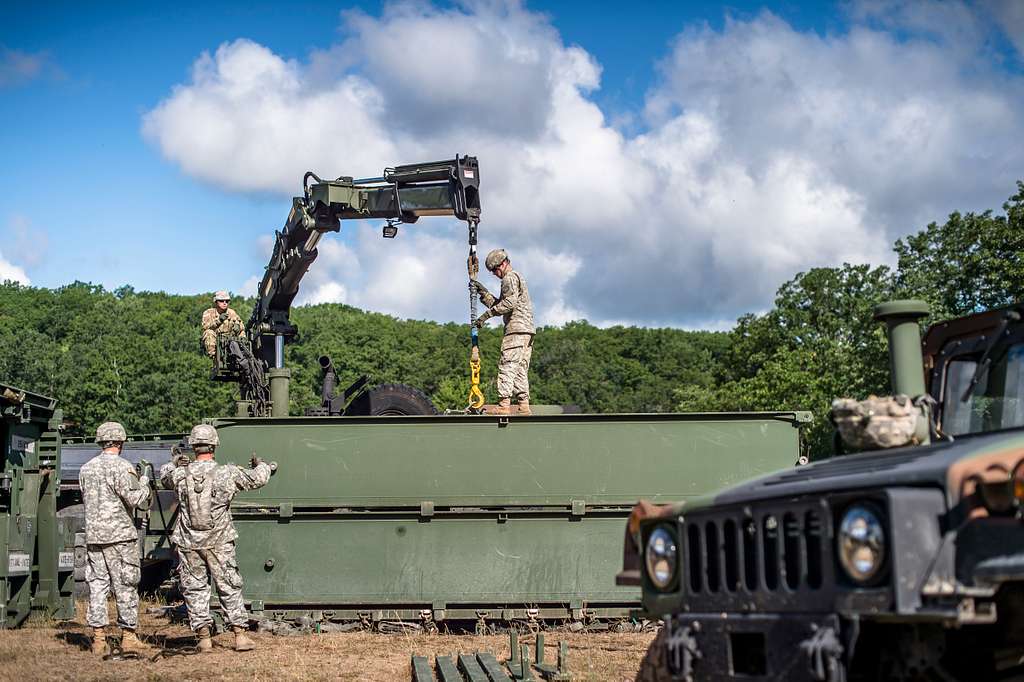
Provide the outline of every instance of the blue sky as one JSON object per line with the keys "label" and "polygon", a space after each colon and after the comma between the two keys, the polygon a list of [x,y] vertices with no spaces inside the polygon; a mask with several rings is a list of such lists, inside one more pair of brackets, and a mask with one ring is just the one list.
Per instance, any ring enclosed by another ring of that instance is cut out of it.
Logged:
{"label": "blue sky", "polygon": [[[0,273],[50,288],[78,280],[177,292],[250,289],[266,262],[267,239],[282,223],[306,168],[327,174],[372,174],[387,165],[467,152],[479,155],[483,171],[483,247],[507,246],[537,294],[540,320],[726,327],[737,315],[769,306],[774,289],[799,269],[848,261],[887,262],[890,241],[954,210],[997,208],[1021,177],[1024,88],[1021,65],[1024,13],[1011,2],[941,3],[880,0],[848,3],[615,3],[597,12],[592,3],[217,3],[178,6],[100,3],[5,4],[0,18]],[[460,319],[465,315],[460,227],[438,220],[382,245],[375,225],[349,226],[322,249],[301,301],[340,301],[412,318]],[[232,132],[230,142],[208,144],[201,134],[223,124]]]}

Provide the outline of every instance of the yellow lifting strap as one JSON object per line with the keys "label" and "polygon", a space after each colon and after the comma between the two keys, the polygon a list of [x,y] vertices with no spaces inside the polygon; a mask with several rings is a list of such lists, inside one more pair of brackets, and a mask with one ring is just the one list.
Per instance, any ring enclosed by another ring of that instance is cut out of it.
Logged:
{"label": "yellow lifting strap", "polygon": [[476,319],[476,290],[474,284],[479,271],[479,266],[475,244],[471,238],[470,252],[467,261],[467,268],[469,275],[470,317],[472,346],[469,364],[470,368],[471,384],[468,399],[468,408],[474,410],[478,410],[482,408],[485,402],[485,398],[479,387],[481,362],[478,341],[478,330],[473,324]]}
{"label": "yellow lifting strap", "polygon": [[474,346],[471,352],[470,366],[471,376],[471,385],[469,395],[469,407],[473,409],[480,409],[484,404],[485,400],[484,396],[479,387],[480,379],[480,370],[481,364],[479,356],[479,348]]}

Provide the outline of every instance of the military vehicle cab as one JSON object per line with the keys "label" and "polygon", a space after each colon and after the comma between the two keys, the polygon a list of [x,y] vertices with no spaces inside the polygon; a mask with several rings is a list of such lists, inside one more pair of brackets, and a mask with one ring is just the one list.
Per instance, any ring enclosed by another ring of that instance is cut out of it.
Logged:
{"label": "military vehicle cab", "polygon": [[[620,584],[640,584],[644,610],[665,622],[644,660],[637,680],[991,680],[1024,678],[1024,325],[1020,306],[982,313],[931,326],[922,343],[917,321],[928,312],[923,302],[898,301],[878,306],[875,317],[888,325],[893,391],[908,396],[919,421],[908,446],[842,455],[755,479],[694,502],[671,506],[637,505],[630,519]],[[873,417],[870,410],[861,415],[866,425]]]}

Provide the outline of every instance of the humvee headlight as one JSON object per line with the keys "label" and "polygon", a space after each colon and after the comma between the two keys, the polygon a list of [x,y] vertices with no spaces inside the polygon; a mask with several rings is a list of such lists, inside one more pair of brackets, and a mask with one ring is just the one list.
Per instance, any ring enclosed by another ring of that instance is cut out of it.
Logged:
{"label": "humvee headlight", "polygon": [[674,534],[667,528],[659,525],[650,535],[647,542],[645,553],[647,573],[653,585],[657,588],[663,590],[670,586],[675,577],[677,566],[677,547]]}
{"label": "humvee headlight", "polygon": [[887,552],[885,531],[878,514],[870,507],[863,505],[854,505],[847,510],[842,518],[839,529],[837,549],[838,557],[843,568],[853,581],[860,584],[868,583],[877,576],[884,564]]}

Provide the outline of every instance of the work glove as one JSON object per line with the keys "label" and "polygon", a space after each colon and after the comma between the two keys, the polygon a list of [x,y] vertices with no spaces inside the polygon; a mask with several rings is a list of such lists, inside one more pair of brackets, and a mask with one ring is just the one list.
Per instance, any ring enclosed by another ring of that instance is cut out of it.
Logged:
{"label": "work glove", "polygon": [[137,466],[140,479],[140,483],[144,479],[147,481],[154,479],[154,470],[152,464],[143,458]]}
{"label": "work glove", "polygon": [[220,312],[218,318],[221,323],[225,322],[227,318],[228,317],[227,312]]}
{"label": "work glove", "polygon": [[172,450],[172,463],[177,467],[185,466],[189,464],[190,460],[188,455],[176,446]]}

